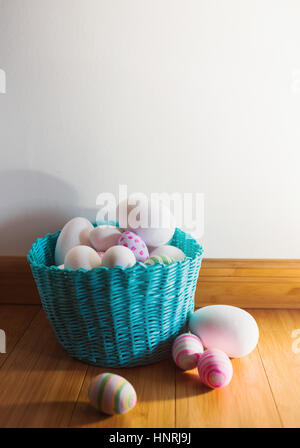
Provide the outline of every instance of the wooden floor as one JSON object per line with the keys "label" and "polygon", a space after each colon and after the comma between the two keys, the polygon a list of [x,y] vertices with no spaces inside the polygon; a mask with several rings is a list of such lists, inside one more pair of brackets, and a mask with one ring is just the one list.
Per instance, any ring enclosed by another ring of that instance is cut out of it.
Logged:
{"label": "wooden floor", "polygon": [[[300,310],[251,310],[252,315],[257,319],[261,334],[258,346],[252,354],[245,358],[233,360],[234,376],[230,385],[222,390],[212,391],[201,385],[195,371],[187,373],[180,372],[170,360],[149,366],[118,370],[95,368],[70,358],[58,343],[44,313],[38,305],[0,305],[0,326],[7,334],[7,354],[0,354],[0,427],[84,427],[129,428],[152,427],[157,428],[178,427],[300,427],[300,353],[297,354],[297,339],[300,335],[300,314]],[[91,378],[104,370],[118,372],[132,382],[138,394],[138,403],[135,409],[126,415],[114,417],[103,416],[90,406],[87,396],[87,387]]]}

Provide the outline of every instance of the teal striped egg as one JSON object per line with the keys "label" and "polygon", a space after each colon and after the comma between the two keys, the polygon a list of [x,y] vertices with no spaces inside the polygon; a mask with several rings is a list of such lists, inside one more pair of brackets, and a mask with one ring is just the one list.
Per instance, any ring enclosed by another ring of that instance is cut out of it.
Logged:
{"label": "teal striped egg", "polygon": [[117,414],[124,414],[136,406],[137,398],[136,393],[132,385],[124,378],[118,375],[110,373],[103,373],[93,378],[88,388],[88,396],[93,406],[98,410],[106,414],[112,415]]}
{"label": "teal striped egg", "polygon": [[174,258],[171,257],[166,255],[155,255],[148,258],[148,260],[144,263],[147,265],[151,265],[160,264],[169,265],[175,262]]}

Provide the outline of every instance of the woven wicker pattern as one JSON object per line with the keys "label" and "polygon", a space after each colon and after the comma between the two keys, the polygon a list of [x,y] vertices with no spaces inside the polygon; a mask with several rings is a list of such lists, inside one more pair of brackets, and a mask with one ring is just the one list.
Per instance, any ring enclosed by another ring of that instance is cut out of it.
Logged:
{"label": "woven wicker pattern", "polygon": [[54,266],[54,251],[59,232],[55,234],[48,234],[34,243],[28,255],[28,259],[41,299],[43,307],[60,343],[72,357],[91,364],[108,367],[126,367],[152,363],[170,357],[172,342],[181,332],[185,331],[188,318],[194,307],[194,295],[203,253],[202,247],[188,234],[177,228],[171,243],[184,251],[187,257],[184,261],[168,265],[157,264],[153,266],[146,266],[139,262],[132,268],[117,267],[112,269],[101,267],[86,271],[82,269],[75,271],[66,269],[61,270]]}

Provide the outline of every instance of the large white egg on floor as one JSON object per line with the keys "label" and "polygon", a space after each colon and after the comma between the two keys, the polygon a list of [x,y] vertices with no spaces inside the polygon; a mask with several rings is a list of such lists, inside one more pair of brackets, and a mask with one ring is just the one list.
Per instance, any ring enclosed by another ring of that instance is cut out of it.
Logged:
{"label": "large white egg on floor", "polygon": [[169,245],[165,245],[165,246],[158,247],[153,250],[150,254],[150,257],[158,255],[162,255],[167,256],[172,258],[176,261],[182,261],[185,259],[185,255],[183,251],[180,249],[174,246]]}
{"label": "large white egg on floor", "polygon": [[96,251],[90,247],[82,245],[83,246],[76,246],[69,251],[66,255],[64,265],[65,269],[73,269],[71,270],[84,269],[89,270],[102,265],[101,259]]}
{"label": "large white egg on floor", "polygon": [[247,355],[256,347],[259,336],[259,330],[256,321],[249,313],[242,309],[233,306],[225,305],[210,305],[202,308],[194,312],[189,321],[189,328],[191,332],[200,338],[204,346],[208,349],[212,348],[222,350],[231,358],[239,358]]}
{"label": "large white egg on floor", "polygon": [[134,232],[139,235],[146,244],[148,246],[156,247],[161,246],[169,242],[173,236],[175,231],[175,220],[169,208],[160,201],[154,200],[140,199],[135,207],[129,204],[127,212],[128,212],[127,219],[127,230]]}
{"label": "large white egg on floor", "polygon": [[74,247],[79,245],[83,245],[90,246],[89,237],[90,232],[94,229],[93,225],[85,218],[81,217],[76,217],[66,223],[61,232],[57,240],[55,251],[55,264],[59,265],[63,264],[66,255],[70,249]]}
{"label": "large white egg on floor", "polygon": [[89,239],[90,243],[94,249],[98,252],[104,252],[113,246],[117,245],[120,237],[121,233],[120,229],[115,226],[109,225],[101,225],[91,231],[89,235]]}
{"label": "large white egg on floor", "polygon": [[118,266],[125,267],[133,267],[136,263],[136,259],[134,253],[130,249],[123,246],[113,246],[107,250],[104,254],[102,258],[102,265],[111,268]]}

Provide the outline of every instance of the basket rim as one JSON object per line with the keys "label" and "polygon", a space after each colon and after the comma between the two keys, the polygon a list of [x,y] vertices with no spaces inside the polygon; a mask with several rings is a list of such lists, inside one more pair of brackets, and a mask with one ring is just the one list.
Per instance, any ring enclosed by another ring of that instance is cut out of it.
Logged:
{"label": "basket rim", "polygon": [[[67,268],[61,269],[55,265],[48,266],[45,264],[36,262],[33,258],[33,249],[41,242],[47,239],[58,237],[61,232],[61,229],[54,233],[48,233],[43,237],[39,237],[32,245],[27,255],[27,259],[31,267],[51,272],[61,273],[62,275],[67,272],[74,275],[78,273],[81,273],[87,276],[97,272],[111,272],[122,271],[128,273],[143,272],[147,271],[148,272],[157,271],[161,269],[167,270],[179,266],[183,267],[188,264],[203,257],[204,251],[203,246],[198,243],[190,234],[176,227],[174,232],[180,232],[185,234],[188,239],[192,239],[196,245],[195,254],[191,257],[186,256],[184,260],[175,262],[168,265],[158,263],[154,265],[146,265],[141,262],[137,262],[133,267],[128,267],[116,266],[112,268],[109,268],[105,266],[101,266],[88,270],[82,268],[75,270]],[[94,227],[95,223],[93,223]]]}

